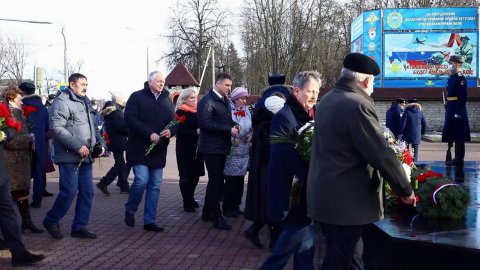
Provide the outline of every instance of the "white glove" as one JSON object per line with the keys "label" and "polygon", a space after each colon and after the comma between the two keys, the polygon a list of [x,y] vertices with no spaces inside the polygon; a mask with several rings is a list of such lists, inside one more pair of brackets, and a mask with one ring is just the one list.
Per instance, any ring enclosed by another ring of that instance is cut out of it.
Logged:
{"label": "white glove", "polygon": [[454,118],[462,118],[462,116],[457,114],[454,114]]}

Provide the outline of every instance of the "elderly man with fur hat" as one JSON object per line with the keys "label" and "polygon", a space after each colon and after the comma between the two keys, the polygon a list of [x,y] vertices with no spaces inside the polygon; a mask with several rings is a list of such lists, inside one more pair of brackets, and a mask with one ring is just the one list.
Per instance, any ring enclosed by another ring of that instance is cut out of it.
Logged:
{"label": "elderly man with fur hat", "polygon": [[[446,158],[447,165],[463,165],[465,152],[465,142],[471,140],[467,109],[466,110],[467,92],[467,81],[462,72],[462,66],[466,59],[461,55],[452,55],[449,60],[449,64],[451,65],[450,72],[446,87],[446,107],[445,120],[442,135],[442,142],[448,142],[448,148]],[[455,157],[452,161],[450,150],[453,145],[455,142]]]}
{"label": "elderly man with fur hat", "polygon": [[104,136],[106,140],[108,150],[112,152],[114,157],[115,164],[100,181],[96,186],[103,193],[108,196],[110,194],[107,188],[118,176],[117,184],[120,188],[120,193],[125,194],[129,193],[129,184],[127,178],[128,178],[124,154],[126,147],[128,132],[126,124],[124,120],[124,115],[123,111],[124,107],[124,96],[120,93],[112,93],[112,101],[107,101],[100,113],[104,120],[104,127],[105,129]]}
{"label": "elderly man with fur hat", "polygon": [[404,171],[394,152],[388,145],[384,137],[371,96],[375,78],[380,72],[377,63],[368,56],[358,53],[350,53],[345,57],[339,80],[331,91],[322,98],[317,106],[312,147],[312,154],[307,184],[307,197],[308,213],[311,218],[320,224],[327,243],[326,254],[321,269],[363,269],[362,254],[363,250],[362,229],[366,225],[383,219],[382,190],[382,177],[387,180],[392,188],[406,204],[415,204],[415,195]]}
{"label": "elderly man with fur hat", "polygon": [[29,115],[26,114],[27,120],[31,127],[31,131],[35,137],[35,150],[33,158],[32,174],[33,178],[33,193],[31,207],[40,208],[43,196],[50,197],[54,195],[46,191],[46,173],[52,171],[53,166],[48,149],[48,142],[47,134],[49,130],[49,117],[47,109],[43,103],[40,95],[35,94],[35,85],[29,82],[23,82],[17,87],[26,95],[22,98],[23,108],[32,108],[27,110]]}

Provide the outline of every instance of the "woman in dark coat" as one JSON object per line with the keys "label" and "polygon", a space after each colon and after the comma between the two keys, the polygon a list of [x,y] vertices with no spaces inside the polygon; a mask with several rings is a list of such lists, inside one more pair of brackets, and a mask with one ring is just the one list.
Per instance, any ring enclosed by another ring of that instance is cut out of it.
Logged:
{"label": "woman in dark coat", "polygon": [[112,98],[116,101],[107,101],[100,113],[104,120],[105,134],[108,151],[112,151],[115,161],[114,165],[100,181],[96,186],[106,195],[110,195],[107,186],[110,185],[118,176],[117,185],[120,188],[120,193],[125,194],[129,193],[128,173],[126,169],[124,154],[127,142],[128,130],[125,123],[123,110],[124,108],[124,98],[119,94],[117,94]]}
{"label": "woman in dark coat", "polygon": [[29,230],[34,233],[42,233],[44,231],[33,224],[30,212],[30,206],[28,201],[31,179],[31,156],[33,152],[35,137],[28,129],[28,125],[21,109],[22,101],[21,103],[22,94],[21,90],[12,86],[5,89],[4,96],[7,102],[13,119],[21,124],[21,128],[12,139],[4,144],[8,173],[10,180],[11,193],[16,203],[22,218],[22,222],[21,227],[22,231]]}
{"label": "woman in dark coat", "polygon": [[414,152],[414,162],[416,162],[418,158],[419,145],[421,142],[421,136],[425,134],[426,128],[426,121],[422,112],[420,104],[416,103],[409,103],[406,107],[402,119],[400,133],[399,137],[407,143],[408,143],[409,147],[412,147]]}
{"label": "woman in dark coat", "polygon": [[196,89],[192,87],[182,90],[177,100],[176,113],[179,117],[185,116],[185,121],[178,124],[178,127],[176,135],[176,149],[177,165],[180,179],[179,181],[179,185],[183,200],[183,207],[185,212],[195,212],[195,208],[199,208],[199,205],[194,198],[195,189],[199,181],[199,177],[205,175],[203,160],[201,154],[197,152],[198,134],[197,107],[197,99],[198,93]]}
{"label": "woman in dark coat", "polygon": [[[262,97],[256,105],[255,109],[255,113],[252,119],[252,126],[253,130],[252,139],[252,143],[250,155],[250,161],[244,217],[249,220],[254,221],[251,225],[244,233],[245,237],[251,241],[256,246],[260,248],[263,246],[259,239],[259,233],[262,228],[269,223],[267,216],[267,196],[266,185],[268,162],[269,164],[270,148],[269,138],[270,130],[270,123],[274,114],[265,107],[265,100],[269,97],[276,93],[280,93],[285,96],[289,97],[289,91],[287,87],[283,85],[277,85],[267,88],[264,92]],[[273,231],[271,226],[268,226],[270,230],[271,236],[270,246],[273,247],[276,237],[279,233],[279,230]]]}

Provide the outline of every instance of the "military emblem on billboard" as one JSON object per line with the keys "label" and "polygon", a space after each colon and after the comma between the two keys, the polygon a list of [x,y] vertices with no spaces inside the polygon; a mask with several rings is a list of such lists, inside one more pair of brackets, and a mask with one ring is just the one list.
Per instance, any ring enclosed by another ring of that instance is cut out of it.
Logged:
{"label": "military emblem on billboard", "polygon": [[388,15],[387,22],[389,26],[393,29],[397,29],[398,28],[402,25],[403,19],[402,15],[399,12],[395,11]]}
{"label": "military emblem on billboard", "polygon": [[371,24],[375,24],[374,23],[379,20],[378,15],[377,17],[375,13],[370,13],[370,14],[365,21]]}
{"label": "military emblem on billboard", "polygon": [[368,33],[370,40],[374,40],[376,37],[376,27],[371,27],[368,32]]}

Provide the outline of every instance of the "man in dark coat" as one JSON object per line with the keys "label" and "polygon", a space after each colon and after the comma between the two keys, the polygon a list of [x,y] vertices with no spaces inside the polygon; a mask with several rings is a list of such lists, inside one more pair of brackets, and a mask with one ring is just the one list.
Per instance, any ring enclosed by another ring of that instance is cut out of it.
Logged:
{"label": "man in dark coat", "polygon": [[[446,106],[445,120],[442,135],[442,142],[448,142],[448,147],[446,161],[447,165],[463,165],[465,152],[465,142],[471,140],[467,109],[466,110],[467,92],[467,82],[461,71],[461,67],[465,61],[463,56],[459,55],[454,55],[450,57],[449,62],[451,64],[450,75],[447,82],[446,89]],[[454,145],[452,144],[455,143],[455,158],[451,160],[450,148]]]}
{"label": "man in dark coat", "polygon": [[[275,224],[283,224],[283,229],[271,254],[262,265],[261,269],[282,269],[287,263],[291,254],[294,253],[294,269],[314,269],[313,258],[315,241],[310,227],[311,219],[307,217],[306,192],[307,187],[306,183],[309,167],[308,161],[303,159],[293,143],[271,143],[270,148],[270,158],[267,177],[267,211],[269,219]],[[317,101],[321,83],[320,74],[315,71],[304,71],[297,74],[293,80],[293,92],[286,101],[283,107],[272,119],[270,127],[270,136],[290,136],[314,118],[314,107]],[[291,204],[292,183],[295,176],[298,180],[298,194],[292,196],[297,197],[299,202],[297,206]]]}
{"label": "man in dark coat", "polygon": [[[42,199],[44,195],[48,196],[52,196],[52,194],[46,191],[46,178],[47,156],[49,155],[47,141],[47,133],[49,130],[49,117],[47,108],[42,102],[42,97],[38,95],[35,95],[35,87],[32,83],[24,82],[18,86],[25,95],[22,100],[24,111],[28,111],[27,122],[30,124],[31,130],[35,137],[35,152],[32,161],[33,193],[31,207],[40,208]],[[33,109],[24,110],[27,106],[31,107]]]}
{"label": "man in dark coat", "polygon": [[392,188],[406,204],[412,204],[416,201],[413,191],[405,173],[393,150],[389,148],[376,114],[373,101],[369,96],[373,93],[374,77],[381,71],[375,61],[365,55],[357,53],[350,53],[344,58],[340,79],[332,90],[323,97],[317,106],[312,153],[308,178],[307,203],[309,216],[320,225],[326,240],[326,255],[321,270],[332,269],[338,270],[349,269],[363,269],[362,254],[363,250],[362,227],[383,218],[382,191],[383,183],[382,176],[386,179]]}
{"label": "man in dark coat", "polygon": [[421,110],[421,105],[416,102],[409,102],[406,107],[402,117],[401,127],[400,131],[399,138],[404,141],[409,145],[409,148],[412,147],[414,152],[414,161],[415,163],[418,159],[419,144],[421,143],[421,136],[425,134],[426,130],[426,121],[424,116]]}
{"label": "man in dark coat", "polygon": [[124,154],[127,141],[128,131],[124,119],[124,115],[123,111],[124,107],[124,99],[122,95],[118,93],[112,96],[113,100],[105,103],[104,107],[100,113],[104,120],[104,136],[106,139],[108,150],[113,153],[114,161],[114,165],[100,181],[96,186],[100,189],[101,192],[108,196],[110,194],[107,188],[118,176],[117,184],[120,188],[120,193],[125,194],[129,193],[129,184],[127,180],[127,173]]}
{"label": "man in dark coat", "polygon": [[[11,263],[13,266],[28,265],[44,260],[45,256],[41,254],[36,255],[29,252],[25,247],[21,239],[20,228],[17,219],[17,215],[13,206],[13,199],[10,192],[10,188],[7,171],[4,149],[3,143],[11,139],[15,134],[13,129],[5,128],[0,130],[0,227],[3,237],[0,241],[9,248],[12,255],[12,259]],[[7,105],[2,103],[5,107],[8,108]]]}
{"label": "man in dark coat", "polygon": [[231,230],[231,227],[224,218],[220,208],[220,202],[224,180],[223,172],[225,167],[226,155],[230,153],[231,149],[231,136],[236,137],[239,133],[239,129],[232,119],[229,101],[227,95],[231,89],[232,84],[232,80],[231,76],[225,73],[217,74],[215,81],[215,85],[200,101],[197,108],[198,114],[198,121],[200,129],[200,133],[198,145],[199,151],[203,155],[208,174],[208,179],[202,216],[202,221],[212,221],[214,227],[221,230]]}
{"label": "man in dark coat", "polygon": [[[132,93],[126,104],[125,111],[125,121],[129,130],[126,152],[127,162],[132,166],[135,177],[130,189],[128,200],[125,206],[125,221],[127,225],[133,227],[135,224],[134,216],[145,192],[144,219],[143,229],[156,232],[162,232],[164,229],[156,224],[156,214],[163,174],[163,169],[166,164],[167,147],[169,143],[170,138],[174,133],[174,129],[164,129],[174,118],[175,111],[169,92],[164,87],[165,77],[162,73],[155,71],[149,74],[148,80],[145,84],[143,89]],[[152,151],[146,156],[146,151],[152,143],[156,144]]]}
{"label": "man in dark coat", "polygon": [[405,107],[405,100],[401,98],[397,98],[395,102],[392,103],[391,107],[387,110],[386,115],[386,127],[390,129],[396,139],[397,139],[399,134],[400,134],[401,122],[403,111]]}

